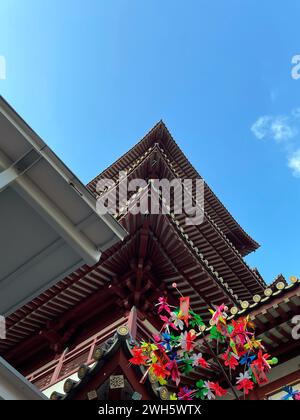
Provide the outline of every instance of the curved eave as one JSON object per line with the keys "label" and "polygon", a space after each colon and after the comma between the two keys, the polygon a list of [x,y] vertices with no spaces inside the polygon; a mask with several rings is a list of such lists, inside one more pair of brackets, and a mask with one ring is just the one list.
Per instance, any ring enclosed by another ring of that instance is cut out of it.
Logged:
{"label": "curved eave", "polygon": [[[266,284],[260,275],[259,275],[246,264],[241,253],[228,238],[206,209],[204,209],[204,221],[206,222],[198,227],[188,227],[189,232],[193,235],[193,240],[205,255],[204,248],[207,248],[209,254],[216,254],[216,250],[220,248],[219,262],[217,270],[222,274],[223,268],[226,278],[241,299],[249,298],[255,293],[263,290],[266,286]],[[156,144],[148,149],[137,159],[127,167],[127,173],[128,181],[135,178],[148,179],[149,174],[148,169],[155,162],[160,179],[168,178],[166,179],[180,178],[180,174],[174,169],[175,162],[169,159],[165,152],[163,147]],[[209,241],[203,242],[200,231],[202,231],[205,223],[210,225],[211,234],[208,236],[214,236],[213,247],[209,244]],[[223,266],[226,259],[230,259],[230,265],[234,264],[237,269],[237,274],[227,265],[225,270]],[[186,215],[184,213],[180,215],[176,215],[177,220],[180,221],[180,225],[185,228],[184,222]],[[118,176],[112,179],[118,185]],[[239,277],[243,278],[243,282],[239,282]],[[211,255],[206,259],[211,260]],[[117,212],[121,211],[117,207]],[[224,244],[226,244],[226,248],[224,250]]]}

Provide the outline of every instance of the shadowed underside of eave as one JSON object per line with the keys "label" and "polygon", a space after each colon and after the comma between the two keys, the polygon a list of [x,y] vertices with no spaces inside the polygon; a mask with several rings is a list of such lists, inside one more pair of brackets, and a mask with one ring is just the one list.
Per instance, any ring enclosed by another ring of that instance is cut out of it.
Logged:
{"label": "shadowed underside of eave", "polygon": [[[186,225],[185,221],[188,216],[183,207],[182,215],[174,213],[174,201],[171,197],[170,207],[171,205],[170,214],[179,225],[180,230],[184,236],[190,242],[199,250],[200,255],[203,255],[209,266],[213,266],[215,271],[226,281],[240,299],[247,299],[251,296],[262,291],[266,286],[263,279],[245,263],[242,255],[219,226],[209,214],[210,207],[205,202],[204,209],[204,217],[202,222],[198,225]],[[137,178],[145,180],[148,184],[149,196],[149,204],[152,200],[150,183],[149,179],[153,178],[175,180],[180,177],[178,173],[174,168],[174,162],[169,159],[161,146],[157,145],[151,147],[132,164],[127,167],[127,181],[129,182]],[[120,209],[117,205],[116,216],[119,220],[118,214],[128,210],[129,202],[132,207],[134,201],[137,202],[138,195],[132,192],[128,194],[129,200],[126,206]],[[116,189],[112,188],[104,193],[106,197],[115,195]],[[118,185],[118,175],[114,176],[113,181]],[[197,204],[195,199],[193,205]]]}

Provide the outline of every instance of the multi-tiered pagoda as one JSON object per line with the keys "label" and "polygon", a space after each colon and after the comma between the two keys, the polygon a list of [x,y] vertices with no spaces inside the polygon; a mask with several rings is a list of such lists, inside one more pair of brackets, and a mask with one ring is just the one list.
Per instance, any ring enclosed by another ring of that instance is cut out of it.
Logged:
{"label": "multi-tiered pagoda", "polygon": [[[258,335],[272,355],[279,358],[280,364],[273,369],[269,384],[259,388],[249,397],[262,399],[273,394],[284,385],[300,382],[299,357],[300,341],[292,338],[292,317],[300,313],[300,293],[299,280],[294,279],[290,286],[281,275],[268,287],[257,269],[250,268],[243,258],[260,246],[241,227],[205,182],[204,193],[204,216],[202,224],[186,225],[186,213],[176,214],[172,209],[166,214],[133,214],[130,210],[142,194],[148,194],[148,189],[141,189],[129,196],[125,208],[118,206],[115,216],[128,232],[126,239],[103,253],[99,263],[91,267],[85,265],[9,317],[8,322],[7,340],[0,341],[0,353],[49,396],[55,399],[168,399],[168,390],[156,383],[154,378],[148,377],[141,383],[144,372],[128,363],[133,341],[153,335],[159,327],[154,306],[160,296],[167,294],[170,301],[178,299],[178,292],[171,284],[176,283],[182,294],[189,296],[192,309],[201,315],[204,321],[209,321],[209,307],[224,303],[230,308],[232,317],[249,314],[254,321]],[[128,181],[135,178],[142,178],[149,184],[152,179],[202,179],[176,143],[163,122],[159,122],[143,139],[117,161],[87,185],[95,195],[99,194],[97,182],[108,177],[118,185],[120,171],[127,171]],[[222,373],[212,361],[209,368],[199,368],[195,376],[222,379]],[[191,377],[187,376],[182,379],[187,384],[191,383]]]}

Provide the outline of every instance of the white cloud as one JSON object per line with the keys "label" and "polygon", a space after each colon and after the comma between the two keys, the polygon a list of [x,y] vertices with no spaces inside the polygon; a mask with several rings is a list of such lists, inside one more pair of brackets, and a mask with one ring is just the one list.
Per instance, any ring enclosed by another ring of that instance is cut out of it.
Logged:
{"label": "white cloud", "polygon": [[288,117],[277,117],[272,121],[271,128],[271,135],[272,133],[274,139],[279,142],[288,140],[296,136],[297,134],[297,130],[296,128],[291,126]]}
{"label": "white cloud", "polygon": [[269,131],[270,122],[272,118],[271,116],[261,116],[263,117],[259,117],[257,121],[252,125],[251,129],[255,136],[260,140],[266,137]]}
{"label": "white cloud", "polygon": [[283,115],[265,115],[258,118],[251,127],[251,130],[256,138],[260,140],[272,140],[277,143],[283,145],[282,149],[287,157],[287,165],[292,171],[293,175],[300,178],[300,153],[298,132],[300,127],[300,107],[298,108],[294,108],[289,114]]}
{"label": "white cloud", "polygon": [[[258,118],[256,122],[252,125],[251,129],[254,135],[260,140],[265,139],[272,139],[278,142],[282,142],[287,141],[291,139],[296,136],[298,132],[296,128],[294,127],[290,117],[286,116],[274,116],[266,115]],[[299,111],[299,117],[300,115],[300,109]]]}
{"label": "white cloud", "polygon": [[288,164],[289,168],[292,169],[293,173],[294,176],[299,177],[300,177],[300,149],[296,150],[289,159]]}

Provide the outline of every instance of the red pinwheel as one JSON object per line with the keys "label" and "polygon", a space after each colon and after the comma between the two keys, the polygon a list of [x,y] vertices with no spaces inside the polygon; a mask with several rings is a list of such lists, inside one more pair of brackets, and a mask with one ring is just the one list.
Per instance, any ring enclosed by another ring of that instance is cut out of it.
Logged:
{"label": "red pinwheel", "polygon": [[267,361],[270,357],[270,355],[266,353],[264,355],[262,351],[263,350],[259,350],[258,355],[257,353],[257,358],[253,363],[255,366],[256,364],[258,368],[264,372],[269,371],[270,367]]}
{"label": "red pinwheel", "polygon": [[192,350],[193,346],[193,343],[196,337],[194,333],[190,331],[189,332],[185,331],[186,332],[182,333],[179,339],[180,344],[184,350],[188,351],[188,352]]}
{"label": "red pinwheel", "polygon": [[147,356],[143,354],[143,349],[135,347],[132,349],[133,355],[133,357],[129,360],[132,364],[137,365],[146,365],[147,357]]}
{"label": "red pinwheel", "polygon": [[244,394],[248,394],[250,390],[253,390],[254,384],[251,380],[246,378],[239,382],[238,386],[237,384],[237,388],[238,390],[242,390],[246,393]]}
{"label": "red pinwheel", "polygon": [[247,330],[247,321],[245,318],[241,318],[237,320],[238,321],[232,320],[232,322],[233,330],[230,336],[234,340],[237,345],[244,345],[246,342],[250,341],[249,336],[250,336],[254,334],[248,331]]}
{"label": "red pinwheel", "polygon": [[191,358],[192,364],[193,367],[202,366],[203,368],[207,368],[209,365],[205,359],[203,358],[202,353],[197,353],[199,354],[194,353]]}
{"label": "red pinwheel", "polygon": [[204,368],[208,368],[209,366],[209,365],[206,360],[202,357],[198,360],[200,361],[198,362],[200,366]]}
{"label": "red pinwheel", "polygon": [[223,396],[227,394],[227,390],[226,390],[220,386],[217,382],[210,382],[210,381],[208,382],[209,388],[210,390],[214,392],[216,396]]}
{"label": "red pinwheel", "polygon": [[167,370],[165,365],[158,363],[153,363],[152,366],[153,373],[158,377],[162,378],[164,379],[165,377],[170,375],[170,372]]}
{"label": "red pinwheel", "polygon": [[243,356],[247,353],[247,351],[244,346],[244,345],[239,344],[235,346],[235,348],[237,355],[239,358]]}
{"label": "red pinwheel", "polygon": [[243,373],[245,374],[240,373],[239,377],[237,379],[237,389],[239,390],[243,390],[245,394],[248,394],[250,390],[251,390],[254,388],[254,384],[252,380],[251,381],[250,376],[248,372]]}
{"label": "red pinwheel", "polygon": [[224,361],[225,366],[229,366],[234,371],[239,364],[239,363],[236,356],[230,352],[227,352],[223,354],[222,357]]}

